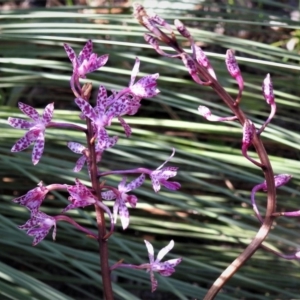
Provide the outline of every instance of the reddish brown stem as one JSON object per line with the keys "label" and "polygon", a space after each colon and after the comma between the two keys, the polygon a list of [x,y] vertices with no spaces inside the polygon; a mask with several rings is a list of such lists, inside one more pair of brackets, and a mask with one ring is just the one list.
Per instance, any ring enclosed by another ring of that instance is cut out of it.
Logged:
{"label": "reddish brown stem", "polygon": [[[273,219],[272,215],[275,211],[276,207],[276,190],[274,180],[274,176],[271,164],[266,151],[260,137],[254,132],[253,140],[252,142],[260,159],[262,166],[261,168],[264,174],[268,188],[267,195],[267,204],[266,215],[264,221],[253,240],[241,254],[228,266],[214,283],[207,293],[203,300],[213,300],[220,290],[226,283],[239,269],[257,250],[267,236],[273,223]],[[213,81],[211,85],[213,89],[232,111],[237,117],[242,126],[246,119],[245,115],[238,105],[235,105],[235,101],[233,99],[224,89],[200,64],[198,67],[198,71],[201,76],[207,80]]]}
{"label": "reddish brown stem", "polygon": [[[274,180],[274,176],[271,164],[266,151],[259,135],[254,132],[252,143],[260,159],[261,165],[260,167],[263,171],[268,188],[267,195],[267,206],[265,219],[253,240],[243,252],[228,266],[214,283],[207,293],[203,300],[213,300],[220,290],[226,283],[258,249],[268,234],[272,226],[274,217],[272,216],[276,208],[276,190]],[[243,126],[247,118],[240,108],[238,104],[213,77],[209,74],[207,70],[196,62],[198,75],[206,81],[211,81],[211,87],[219,96],[231,110],[238,119],[242,126]],[[167,44],[172,47],[177,51],[176,47],[171,44]]]}
{"label": "reddish brown stem", "polygon": [[[97,205],[95,205],[96,216],[98,228],[98,234],[99,252],[101,269],[101,273],[103,289],[104,297],[102,297],[106,300],[114,300],[113,293],[111,282],[110,269],[108,261],[108,245],[106,237],[106,229],[104,213],[102,209]],[[93,137],[93,129],[92,124],[90,119],[86,118],[87,128],[87,142],[90,155],[89,159],[90,165],[90,173],[92,185],[93,190],[94,190],[99,201],[102,201],[101,193],[101,189],[97,178],[98,170],[96,161],[95,140]],[[86,87],[84,85],[83,89],[82,98],[88,101],[90,97],[91,83],[90,86]],[[88,92],[83,92],[86,90]]]}

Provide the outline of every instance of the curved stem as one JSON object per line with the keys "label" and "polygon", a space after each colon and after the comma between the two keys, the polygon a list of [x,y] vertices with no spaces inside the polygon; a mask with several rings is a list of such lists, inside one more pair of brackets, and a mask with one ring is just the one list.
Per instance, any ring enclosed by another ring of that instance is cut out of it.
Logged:
{"label": "curved stem", "polygon": [[[260,159],[261,164],[261,168],[264,173],[266,183],[268,187],[267,196],[267,206],[265,218],[260,228],[252,241],[242,253],[228,266],[214,283],[207,293],[203,300],[213,300],[220,290],[226,283],[239,269],[257,250],[267,236],[273,223],[273,219],[272,215],[275,211],[276,205],[276,191],[273,172],[271,164],[263,144],[259,136],[255,133],[254,133],[252,142]],[[244,124],[246,119],[245,115],[238,105],[236,107],[235,102],[232,98],[224,89],[200,64],[198,67],[198,72],[204,77],[212,81],[211,86],[214,90],[237,117],[242,126]]]}
{"label": "curved stem", "polygon": [[267,251],[277,256],[287,260],[299,260],[299,258],[296,254],[296,253],[289,255],[281,253],[268,247],[264,245],[261,245],[261,249],[262,248]]}
{"label": "curved stem", "polygon": [[[256,251],[260,246],[268,234],[273,223],[273,218],[272,214],[275,212],[276,204],[276,191],[273,172],[271,164],[266,151],[259,135],[254,131],[252,141],[260,160],[260,165],[257,165],[262,169],[266,181],[267,191],[267,204],[266,215],[261,226],[252,242],[248,246],[228,267],[218,278],[209,290],[203,300],[213,300],[220,290],[225,284]],[[197,68],[197,75],[208,82],[212,88],[231,110],[238,119],[243,127],[247,118],[239,106],[239,99],[235,101],[206,69],[195,61]],[[183,50],[179,47],[174,34],[172,32],[172,38],[163,38],[159,35],[155,36],[161,41],[174,49],[177,53],[182,54]],[[151,31],[145,24],[145,19],[149,18],[142,6],[135,6],[135,16],[141,24]],[[155,35],[156,32],[151,32]]]}
{"label": "curved stem", "polygon": [[260,185],[257,185],[252,189],[251,194],[251,203],[254,211],[258,220],[262,223],[263,223],[263,219],[260,214],[258,208],[256,204],[255,195],[258,191],[262,189],[264,185],[262,184],[258,184]]}
{"label": "curved stem", "polygon": [[63,221],[67,222],[71,224],[79,230],[85,233],[89,236],[97,240],[98,240],[98,236],[96,235],[92,232],[86,228],[83,227],[76,222],[72,219],[69,217],[65,215],[59,215],[54,218],[58,221]]}

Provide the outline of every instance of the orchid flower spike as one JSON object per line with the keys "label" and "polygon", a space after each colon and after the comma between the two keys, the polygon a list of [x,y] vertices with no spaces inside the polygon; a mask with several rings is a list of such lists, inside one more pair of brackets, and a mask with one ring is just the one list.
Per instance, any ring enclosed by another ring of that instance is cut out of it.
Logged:
{"label": "orchid flower spike", "polygon": [[35,166],[38,163],[43,153],[45,142],[45,131],[52,119],[54,107],[53,103],[49,104],[46,106],[42,116],[39,116],[38,112],[32,107],[21,102],[19,102],[18,105],[20,110],[25,114],[33,120],[29,121],[17,118],[9,117],[8,120],[8,124],[15,128],[20,129],[24,129],[28,131],[24,136],[15,143],[10,152],[19,152],[29,147],[31,143],[34,143],[32,154],[32,161]]}

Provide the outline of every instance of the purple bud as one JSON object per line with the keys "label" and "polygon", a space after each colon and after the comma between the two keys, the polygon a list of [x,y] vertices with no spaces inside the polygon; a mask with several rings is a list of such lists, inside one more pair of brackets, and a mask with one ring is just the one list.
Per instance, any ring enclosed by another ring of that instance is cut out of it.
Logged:
{"label": "purple bud", "polygon": [[286,184],[291,178],[292,176],[288,174],[280,174],[275,176],[274,175],[275,186],[278,187],[279,187]]}
{"label": "purple bud", "polygon": [[153,12],[148,12],[148,15],[151,20],[152,21],[157,24],[163,27],[168,30],[168,31],[173,32],[173,31],[170,25],[162,18]]}
{"label": "purple bud", "polygon": [[244,147],[248,148],[250,145],[252,141],[253,135],[255,129],[253,124],[250,120],[246,120],[243,127],[243,137],[242,141],[243,143],[243,147]]}
{"label": "purple bud", "polygon": [[226,53],[226,57],[225,61],[228,71],[233,78],[236,78],[239,74],[240,76],[240,70],[237,62],[233,52],[231,49],[228,49]]}
{"label": "purple bud", "polygon": [[239,92],[236,100],[236,104],[238,104],[240,102],[242,95],[242,94],[244,87],[244,81],[242,76],[237,62],[234,55],[233,51],[229,49],[226,53],[226,57],[225,61],[226,63],[227,69],[230,74],[236,81],[239,87]]}
{"label": "purple bud", "polygon": [[274,103],[275,100],[273,90],[273,85],[270,77],[270,73],[269,75],[268,73],[263,82],[262,89],[263,95],[267,103],[268,104],[270,105]]}
{"label": "purple bud", "polygon": [[199,64],[206,68],[210,75],[215,79],[216,79],[216,75],[206,55],[202,49],[194,43],[192,43],[192,46],[193,56]]}
{"label": "purple bud", "polygon": [[158,39],[147,33],[145,35],[144,33],[144,38],[147,43],[149,44],[155,49],[159,48],[159,44]]}
{"label": "purple bud", "polygon": [[195,62],[191,56],[184,52],[180,54],[180,58],[181,57],[183,63],[187,69],[193,80],[200,85],[208,85],[211,83],[210,81],[206,82],[202,82],[199,77],[197,73],[197,66]]}
{"label": "purple bud", "polygon": [[[275,187],[278,188],[276,187],[281,187],[281,186],[286,184],[291,178],[292,176],[288,174],[278,174],[280,175],[275,175],[274,178]],[[266,191],[267,191],[267,187],[266,182],[267,181],[264,181],[263,185],[264,183],[263,190]]]}
{"label": "purple bud", "polygon": [[184,37],[189,39],[190,37],[191,39],[191,35],[190,33],[183,23],[180,20],[176,19],[175,18],[174,24],[178,32]]}
{"label": "purple bud", "polygon": [[208,119],[210,118],[212,114],[211,113],[210,109],[205,106],[199,106],[198,109],[199,114],[205,118]]}

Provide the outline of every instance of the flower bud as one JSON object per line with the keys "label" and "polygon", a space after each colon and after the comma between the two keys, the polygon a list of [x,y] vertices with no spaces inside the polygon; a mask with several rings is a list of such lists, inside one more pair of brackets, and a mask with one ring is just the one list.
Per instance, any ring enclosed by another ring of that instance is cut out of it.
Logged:
{"label": "flower bud", "polygon": [[169,32],[173,32],[173,31],[170,25],[162,18],[153,12],[148,12],[148,15],[151,20],[152,21],[157,24],[163,27],[169,31]]}
{"label": "flower bud", "polygon": [[202,49],[194,43],[192,43],[192,47],[193,55],[197,62],[205,68],[214,79],[216,79],[216,75],[206,55]]}
{"label": "flower bud", "polygon": [[233,52],[231,49],[228,49],[226,53],[226,57],[225,61],[228,71],[233,78],[236,78],[239,74],[240,76],[240,70],[237,62]]}
{"label": "flower bud", "polygon": [[273,91],[273,85],[270,77],[270,73],[269,75],[268,73],[263,82],[262,89],[263,95],[267,103],[268,104],[270,105],[274,103],[275,99]]}
{"label": "flower bud", "polygon": [[[280,175],[275,175],[274,178],[275,187],[278,188],[276,187],[281,187],[281,186],[286,184],[291,178],[292,176],[288,174],[278,174]],[[267,191],[267,185],[265,180],[264,182],[263,185],[264,183],[263,190],[266,191]]]}
{"label": "flower bud", "polygon": [[246,120],[243,127],[243,140],[242,138],[243,147],[244,147],[248,148],[252,142],[253,135],[254,131],[254,127],[253,123],[249,120]]}
{"label": "flower bud", "polygon": [[198,75],[197,65],[191,56],[184,52],[180,54],[180,58],[181,57],[183,63],[187,69],[193,80],[200,85],[208,85],[211,83],[210,81],[206,82],[201,81],[201,80]]}
{"label": "flower bud", "polygon": [[191,35],[187,28],[185,26],[180,20],[176,19],[174,20],[174,24],[178,32],[184,37],[189,39],[190,37],[191,39]]}
{"label": "flower bud", "polygon": [[149,34],[145,33],[147,34],[144,34],[144,37],[145,41],[155,49],[159,48],[159,44],[158,39]]}

